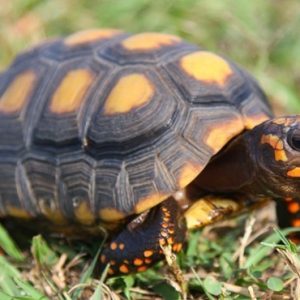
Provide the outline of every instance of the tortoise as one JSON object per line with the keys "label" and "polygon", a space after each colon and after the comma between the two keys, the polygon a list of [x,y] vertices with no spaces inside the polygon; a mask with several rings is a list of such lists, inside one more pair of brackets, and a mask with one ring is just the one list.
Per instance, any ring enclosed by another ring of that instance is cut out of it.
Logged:
{"label": "tortoise", "polygon": [[154,33],[129,34],[115,29],[93,29],[73,34],[67,37],[47,41],[28,50],[17,56],[8,69],[0,73],[0,216],[2,220],[21,220],[22,224],[45,222],[51,224],[57,230],[99,234],[104,227],[110,235],[100,257],[100,266],[110,263],[109,274],[115,275],[144,270],[163,257],[162,247],[169,246],[175,254],[180,251],[185,240],[187,228],[196,228],[255,207],[268,200],[276,200],[279,223],[282,227],[300,225],[300,207],[298,194],[300,190],[300,117],[296,115],[275,118],[266,96],[253,77],[231,61],[170,34]]}

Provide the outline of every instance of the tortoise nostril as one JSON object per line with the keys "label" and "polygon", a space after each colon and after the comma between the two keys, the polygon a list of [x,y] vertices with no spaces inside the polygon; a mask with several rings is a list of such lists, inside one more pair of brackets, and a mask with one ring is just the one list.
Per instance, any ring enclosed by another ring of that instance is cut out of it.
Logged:
{"label": "tortoise nostril", "polygon": [[299,151],[300,151],[300,129],[296,128],[298,129],[294,129],[290,130],[290,131],[288,135],[288,140],[287,138],[288,143],[294,150]]}

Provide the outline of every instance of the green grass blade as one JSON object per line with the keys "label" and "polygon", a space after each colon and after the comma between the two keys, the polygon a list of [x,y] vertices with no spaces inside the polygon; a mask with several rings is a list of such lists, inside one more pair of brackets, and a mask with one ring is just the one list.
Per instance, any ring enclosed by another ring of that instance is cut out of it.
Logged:
{"label": "green grass blade", "polygon": [[25,259],[23,255],[12,239],[9,235],[6,229],[0,224],[0,246],[8,255],[14,259],[19,261],[23,261]]}

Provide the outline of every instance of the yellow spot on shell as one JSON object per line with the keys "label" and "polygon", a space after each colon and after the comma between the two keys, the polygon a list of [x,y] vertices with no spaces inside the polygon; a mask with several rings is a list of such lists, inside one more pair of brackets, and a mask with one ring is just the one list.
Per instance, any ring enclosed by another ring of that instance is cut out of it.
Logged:
{"label": "yellow spot on shell", "polygon": [[122,45],[125,49],[129,50],[144,51],[154,50],[160,48],[164,46],[169,46],[178,43],[181,39],[177,37],[172,35],[167,34],[151,33],[142,33],[140,34],[134,35],[122,41]]}
{"label": "yellow spot on shell", "polygon": [[4,93],[0,98],[0,112],[7,114],[19,112],[25,105],[29,99],[31,95],[35,85],[36,81],[36,76],[33,71],[29,70],[22,73],[14,78],[14,79],[6,89]]}
{"label": "yellow spot on shell", "polygon": [[161,195],[157,193],[144,198],[139,201],[138,202],[135,207],[135,211],[136,213],[140,213],[146,211],[146,210],[155,206],[164,200],[167,196]]}
{"label": "yellow spot on shell", "polygon": [[198,51],[187,55],[181,58],[180,62],[181,66],[186,73],[191,76],[195,79],[207,83],[213,84],[217,84],[222,86],[225,85],[228,78],[233,72],[230,66],[224,59],[220,57],[215,54],[205,51]]}
{"label": "yellow spot on shell", "polygon": [[300,177],[300,167],[296,167],[292,169],[287,172],[287,176],[292,177]]}
{"label": "yellow spot on shell", "polygon": [[197,177],[203,168],[202,167],[202,166],[190,163],[186,163],[183,167],[183,168],[180,172],[178,180],[178,186],[181,188],[183,188],[187,186],[191,181]]}
{"label": "yellow spot on shell", "polygon": [[110,93],[105,103],[104,108],[104,114],[109,115],[128,112],[135,108],[139,107],[147,103],[151,99],[154,94],[154,88],[152,84],[146,76],[142,74],[136,73],[132,73],[134,74],[127,75],[119,79],[119,80]]}
{"label": "yellow spot on shell", "polygon": [[291,213],[295,213],[299,212],[300,208],[300,207],[299,203],[295,202],[291,202],[293,203],[289,203],[288,208],[289,212]]}
{"label": "yellow spot on shell", "polygon": [[121,33],[121,31],[120,30],[112,29],[91,29],[89,30],[81,31],[73,34],[68,37],[64,40],[65,45],[70,46],[75,46],[88,43],[100,41],[104,39],[110,38],[117,35]]}
{"label": "yellow spot on shell", "polygon": [[216,123],[212,125],[212,127],[208,129],[208,134],[206,138],[205,137],[205,142],[213,151],[213,153],[217,153],[226,143],[234,137],[236,136],[244,130],[244,126],[243,122],[240,118],[236,118],[234,119],[230,119],[221,123]]}
{"label": "yellow spot on shell", "polygon": [[31,218],[31,216],[25,209],[20,207],[10,206],[9,205],[6,207],[6,211],[8,216],[23,219],[27,219]]}
{"label": "yellow spot on shell", "polygon": [[83,224],[88,225],[93,224],[95,219],[93,214],[89,205],[85,200],[78,205],[74,211],[75,216],[78,221]]}
{"label": "yellow spot on shell", "polygon": [[129,271],[129,270],[127,266],[123,264],[123,265],[120,266],[119,269],[121,273],[128,273]]}
{"label": "yellow spot on shell", "polygon": [[123,219],[125,217],[123,213],[113,208],[104,208],[99,211],[99,215],[100,219],[104,221],[111,222],[117,221]]}
{"label": "yellow spot on shell", "polygon": [[244,117],[244,120],[245,128],[250,130],[254,128],[256,126],[270,119],[269,116],[268,116],[264,114],[257,114],[259,115],[248,116]]}
{"label": "yellow spot on shell", "polygon": [[50,111],[57,114],[61,114],[73,112],[77,110],[85,99],[85,95],[93,80],[94,75],[89,71],[85,69],[76,69],[78,70],[73,70],[66,74],[66,75],[62,80],[57,89],[52,97],[50,104]]}

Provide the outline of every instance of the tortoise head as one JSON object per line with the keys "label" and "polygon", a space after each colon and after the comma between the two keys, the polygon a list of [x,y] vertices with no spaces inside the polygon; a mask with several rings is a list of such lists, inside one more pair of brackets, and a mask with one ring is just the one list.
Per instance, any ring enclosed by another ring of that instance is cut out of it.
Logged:
{"label": "tortoise head", "polygon": [[253,158],[257,163],[257,180],[264,184],[274,196],[300,198],[300,115],[295,115],[293,116],[275,118],[267,121],[254,128],[249,134],[251,146]]}

